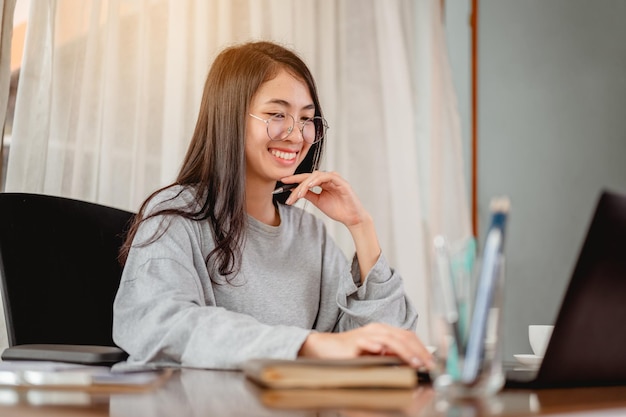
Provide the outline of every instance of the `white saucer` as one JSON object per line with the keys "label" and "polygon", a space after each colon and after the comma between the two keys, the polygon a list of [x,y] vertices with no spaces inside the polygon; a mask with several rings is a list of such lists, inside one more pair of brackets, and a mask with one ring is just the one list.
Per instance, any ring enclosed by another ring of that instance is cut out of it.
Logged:
{"label": "white saucer", "polygon": [[541,363],[543,358],[544,357],[531,354],[517,354],[513,357],[521,363],[527,366],[534,367],[538,367]]}

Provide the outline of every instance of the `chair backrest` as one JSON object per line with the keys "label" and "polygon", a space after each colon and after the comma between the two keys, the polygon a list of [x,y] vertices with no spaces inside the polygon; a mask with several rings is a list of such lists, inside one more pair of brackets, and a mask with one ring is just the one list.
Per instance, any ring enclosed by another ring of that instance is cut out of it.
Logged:
{"label": "chair backrest", "polygon": [[122,269],[117,257],[126,231],[135,213],[92,203],[48,195],[17,193],[0,193],[0,280],[9,342],[9,346],[43,343],[114,346],[112,339],[112,305],[119,285]]}

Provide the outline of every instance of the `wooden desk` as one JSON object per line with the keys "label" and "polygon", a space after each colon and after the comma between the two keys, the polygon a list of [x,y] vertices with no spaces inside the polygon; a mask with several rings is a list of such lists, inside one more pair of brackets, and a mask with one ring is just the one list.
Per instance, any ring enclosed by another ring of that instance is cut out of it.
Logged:
{"label": "wooden desk", "polygon": [[137,393],[130,392],[92,393],[69,391],[20,390],[0,388],[0,416],[32,417],[37,416],[103,416],[120,417],[161,416],[165,417],[228,416],[279,416],[283,417],[310,416],[378,417],[389,416],[456,416],[460,417],[553,415],[560,416],[626,416],[626,387],[538,390],[505,390],[493,398],[481,402],[450,404],[437,397],[429,385],[424,385],[409,391],[354,390],[345,392],[329,391],[322,393],[311,391],[272,392],[260,389],[238,372],[230,372],[195,370],[176,371],[161,387],[150,391]]}

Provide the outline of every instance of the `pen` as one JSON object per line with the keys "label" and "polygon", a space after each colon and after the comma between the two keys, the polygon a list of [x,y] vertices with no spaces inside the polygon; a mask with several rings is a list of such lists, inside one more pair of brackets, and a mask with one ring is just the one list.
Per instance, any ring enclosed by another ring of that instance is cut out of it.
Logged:
{"label": "pen", "polygon": [[298,183],[295,183],[291,184],[287,184],[275,189],[272,193],[274,195],[284,193],[291,190],[295,188],[299,185]]}
{"label": "pen", "polygon": [[493,198],[490,205],[491,217],[491,224],[486,237],[483,253],[483,259],[476,293],[473,313],[469,332],[462,378],[463,382],[470,384],[476,381],[478,376],[486,348],[485,343],[489,313],[492,306],[495,288],[497,284],[497,276],[501,267],[501,258],[503,251],[504,237],[507,218],[510,207],[510,203],[507,197]]}
{"label": "pen", "polygon": [[448,355],[448,360],[446,366],[451,375],[455,380],[460,378],[460,373],[458,367],[458,352],[464,350],[464,344],[459,327],[459,312],[457,302],[457,297],[454,285],[454,279],[451,267],[451,263],[445,239],[443,236],[437,235],[434,240],[435,257],[439,287],[441,291],[442,302],[443,300],[444,317],[452,332],[452,336],[455,343],[450,348]]}
{"label": "pen", "polygon": [[459,332],[464,346],[466,341],[469,316],[469,302],[471,287],[472,273],[474,269],[474,263],[476,256],[476,243],[475,238],[471,237],[463,242],[454,252],[455,254],[451,261],[452,276],[454,277],[453,282],[455,287],[458,307],[457,307],[459,316],[458,321]]}
{"label": "pen", "polygon": [[[457,306],[457,298],[453,282],[453,277],[450,268],[450,262],[446,245],[445,240],[442,236],[436,236],[434,240],[436,262],[439,281],[441,288],[446,321],[454,327],[457,327],[459,316]],[[457,328],[454,332],[458,343],[461,341]],[[458,346],[462,346],[460,342]]]}

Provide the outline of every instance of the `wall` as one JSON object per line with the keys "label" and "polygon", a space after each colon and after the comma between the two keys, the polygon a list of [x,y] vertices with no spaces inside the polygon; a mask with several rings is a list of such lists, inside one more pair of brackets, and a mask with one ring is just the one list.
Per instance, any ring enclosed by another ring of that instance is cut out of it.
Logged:
{"label": "wall", "polygon": [[[626,24],[626,2],[619,0],[524,0],[481,0],[479,6],[479,32],[478,197],[481,241],[488,222],[488,203],[493,195],[508,194],[513,202],[507,240],[507,269],[505,327],[505,358],[511,360],[514,353],[531,353],[527,338],[527,324],[553,323],[585,234],[599,191],[604,188],[626,193]],[[460,92],[467,91],[470,76],[463,60],[469,48],[466,21],[449,29],[451,60]],[[450,16],[468,8],[466,2],[447,2]],[[460,95],[461,114],[468,111],[469,97]]]}

